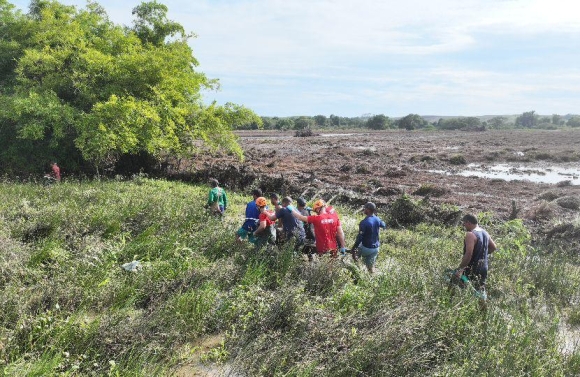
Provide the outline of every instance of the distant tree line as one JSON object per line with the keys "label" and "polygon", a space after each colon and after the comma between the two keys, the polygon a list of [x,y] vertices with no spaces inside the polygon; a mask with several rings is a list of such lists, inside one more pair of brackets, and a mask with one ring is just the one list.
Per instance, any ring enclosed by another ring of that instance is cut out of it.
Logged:
{"label": "distant tree line", "polygon": [[[409,114],[400,118],[391,118],[383,114],[374,115],[367,114],[356,117],[341,117],[333,114],[328,117],[324,115],[284,117],[261,117],[264,129],[273,130],[336,129],[356,129],[385,130],[394,129],[417,130],[465,130],[482,131],[488,129],[554,129],[564,127],[580,127],[580,115],[566,115],[538,116],[533,110],[516,116],[473,117],[447,117],[434,120],[430,117],[423,117],[417,114]],[[259,123],[250,123],[238,128],[242,129],[255,129],[262,128]]]}

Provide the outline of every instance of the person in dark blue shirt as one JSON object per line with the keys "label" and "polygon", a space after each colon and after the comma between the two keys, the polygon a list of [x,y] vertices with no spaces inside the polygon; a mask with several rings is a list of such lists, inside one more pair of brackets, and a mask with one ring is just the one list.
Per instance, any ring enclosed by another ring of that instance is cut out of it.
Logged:
{"label": "person in dark blue shirt", "polygon": [[494,252],[497,248],[496,244],[486,231],[478,225],[478,220],[473,214],[467,214],[462,218],[463,226],[466,231],[464,241],[463,256],[460,263],[459,268],[455,270],[454,279],[460,280],[463,274],[471,281],[477,292],[476,295],[484,302],[487,298],[485,287],[488,271],[488,255]]}
{"label": "person in dark blue shirt", "polygon": [[359,224],[359,232],[354,245],[352,249],[353,257],[357,258],[361,256],[369,272],[373,274],[375,270],[376,259],[378,254],[380,245],[379,238],[379,228],[387,229],[385,222],[375,215],[376,209],[376,205],[370,201],[364,205],[363,211],[366,216]]}
{"label": "person in dark blue shirt", "polygon": [[262,196],[262,191],[259,189],[252,190],[253,200],[248,203],[246,207],[245,214],[245,221],[236,233],[236,237],[237,241],[247,238],[250,242],[254,243],[255,239],[253,232],[258,228],[259,218],[260,212],[257,206],[255,201],[257,198]]}
{"label": "person in dark blue shirt", "polygon": [[284,197],[281,202],[281,206],[275,213],[275,214],[269,218],[273,221],[280,219],[282,223],[283,238],[284,242],[288,242],[293,239],[294,239],[295,250],[297,250],[304,244],[305,238],[305,232],[303,223],[292,215],[292,211],[295,209],[292,205],[292,199],[289,197]]}

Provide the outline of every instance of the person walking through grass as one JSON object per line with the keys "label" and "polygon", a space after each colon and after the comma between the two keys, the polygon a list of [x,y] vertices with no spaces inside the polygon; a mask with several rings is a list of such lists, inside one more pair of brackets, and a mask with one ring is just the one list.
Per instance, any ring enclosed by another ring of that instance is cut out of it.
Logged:
{"label": "person walking through grass", "polygon": [[251,243],[254,243],[255,239],[254,240],[253,232],[257,229],[259,222],[259,218],[260,212],[256,204],[256,199],[262,196],[262,191],[259,189],[252,190],[253,200],[247,203],[245,213],[245,217],[244,222],[241,226],[236,233],[236,239],[239,243],[244,239],[248,238]]}
{"label": "person walking through grass", "polygon": [[455,270],[453,278],[459,281],[464,274],[467,277],[477,291],[480,298],[486,300],[487,296],[486,291],[486,283],[488,272],[488,256],[495,251],[497,247],[493,240],[485,230],[479,226],[477,218],[474,215],[468,214],[462,218],[463,226],[466,231],[464,239],[463,255],[459,267]]}
{"label": "person walking through grass", "polygon": [[336,212],[331,214],[326,212],[326,204],[321,198],[314,203],[312,209],[318,216],[305,216],[296,211],[292,212],[293,216],[302,221],[314,225],[315,235],[316,251],[319,256],[330,252],[332,257],[337,257],[338,248],[340,245],[340,251],[343,256],[346,252],[344,234],[340,221]]}
{"label": "person walking through grass", "polygon": [[281,202],[281,206],[270,218],[271,221],[281,220],[282,224],[282,238],[281,243],[294,242],[294,247],[295,251],[298,251],[305,241],[305,232],[303,223],[292,215],[294,208],[292,205],[292,199],[289,197],[284,197]]}
{"label": "person walking through grass", "polygon": [[209,182],[212,188],[211,188],[206,206],[210,209],[211,213],[217,215],[221,217],[227,209],[228,203],[227,195],[224,189],[219,187],[219,183],[217,179],[211,178]]}
{"label": "person walking through grass", "polygon": [[386,229],[386,224],[376,214],[376,206],[373,202],[368,202],[363,206],[363,211],[366,217],[359,223],[359,232],[352,250],[353,257],[356,261],[361,256],[370,274],[374,274],[375,270],[376,259],[378,254],[380,245],[379,236],[380,228]]}
{"label": "person walking through grass", "polygon": [[274,213],[267,209],[267,203],[266,198],[262,197],[256,198],[256,204],[260,212],[259,217],[259,224],[257,229],[253,234],[256,239],[255,244],[257,249],[259,249],[266,245],[275,245],[276,241],[276,235],[275,222],[269,219]]}

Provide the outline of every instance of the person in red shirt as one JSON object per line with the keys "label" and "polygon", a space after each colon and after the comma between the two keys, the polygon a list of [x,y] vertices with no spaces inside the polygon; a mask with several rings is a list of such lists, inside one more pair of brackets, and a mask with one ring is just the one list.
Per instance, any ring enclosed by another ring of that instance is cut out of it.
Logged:
{"label": "person in red shirt", "polygon": [[275,221],[270,220],[270,216],[274,215],[274,212],[267,209],[267,203],[266,198],[262,197],[258,197],[255,202],[260,212],[259,219],[259,225],[253,234],[256,238],[255,244],[257,249],[262,247],[267,244],[274,245],[276,241],[276,236]]}
{"label": "person in red shirt", "polygon": [[293,216],[302,221],[314,225],[314,229],[316,246],[316,251],[319,256],[324,254],[330,252],[333,258],[337,256],[338,247],[340,244],[340,251],[343,256],[346,252],[344,235],[339,218],[336,212],[328,213],[326,203],[320,199],[315,202],[312,209],[318,216],[306,216],[302,215],[296,211],[293,211]]}
{"label": "person in red shirt", "polygon": [[45,184],[50,184],[56,182],[60,182],[61,178],[60,169],[56,162],[51,162],[51,172],[45,175],[44,174]]}

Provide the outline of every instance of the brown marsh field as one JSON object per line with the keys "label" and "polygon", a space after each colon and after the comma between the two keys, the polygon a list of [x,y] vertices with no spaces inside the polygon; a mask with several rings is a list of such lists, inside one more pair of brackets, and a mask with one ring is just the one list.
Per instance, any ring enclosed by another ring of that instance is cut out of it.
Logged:
{"label": "brown marsh field", "polygon": [[462,211],[491,212],[499,218],[508,218],[516,210],[518,216],[531,223],[556,217],[577,216],[574,207],[554,205],[557,199],[580,196],[580,130],[493,130],[482,132],[442,131],[430,132],[388,131],[362,132],[341,131],[320,133],[310,137],[294,137],[294,132],[266,131],[238,131],[239,140],[245,154],[245,162],[239,162],[232,156],[199,155],[195,162],[196,169],[206,175],[217,176],[224,185],[232,190],[250,190],[245,183],[256,184],[254,178],[259,179],[262,190],[295,196],[303,194],[308,200],[318,196],[357,206],[367,200],[375,201],[379,207],[387,205],[404,193],[420,199],[427,197],[431,202],[458,205]]}

